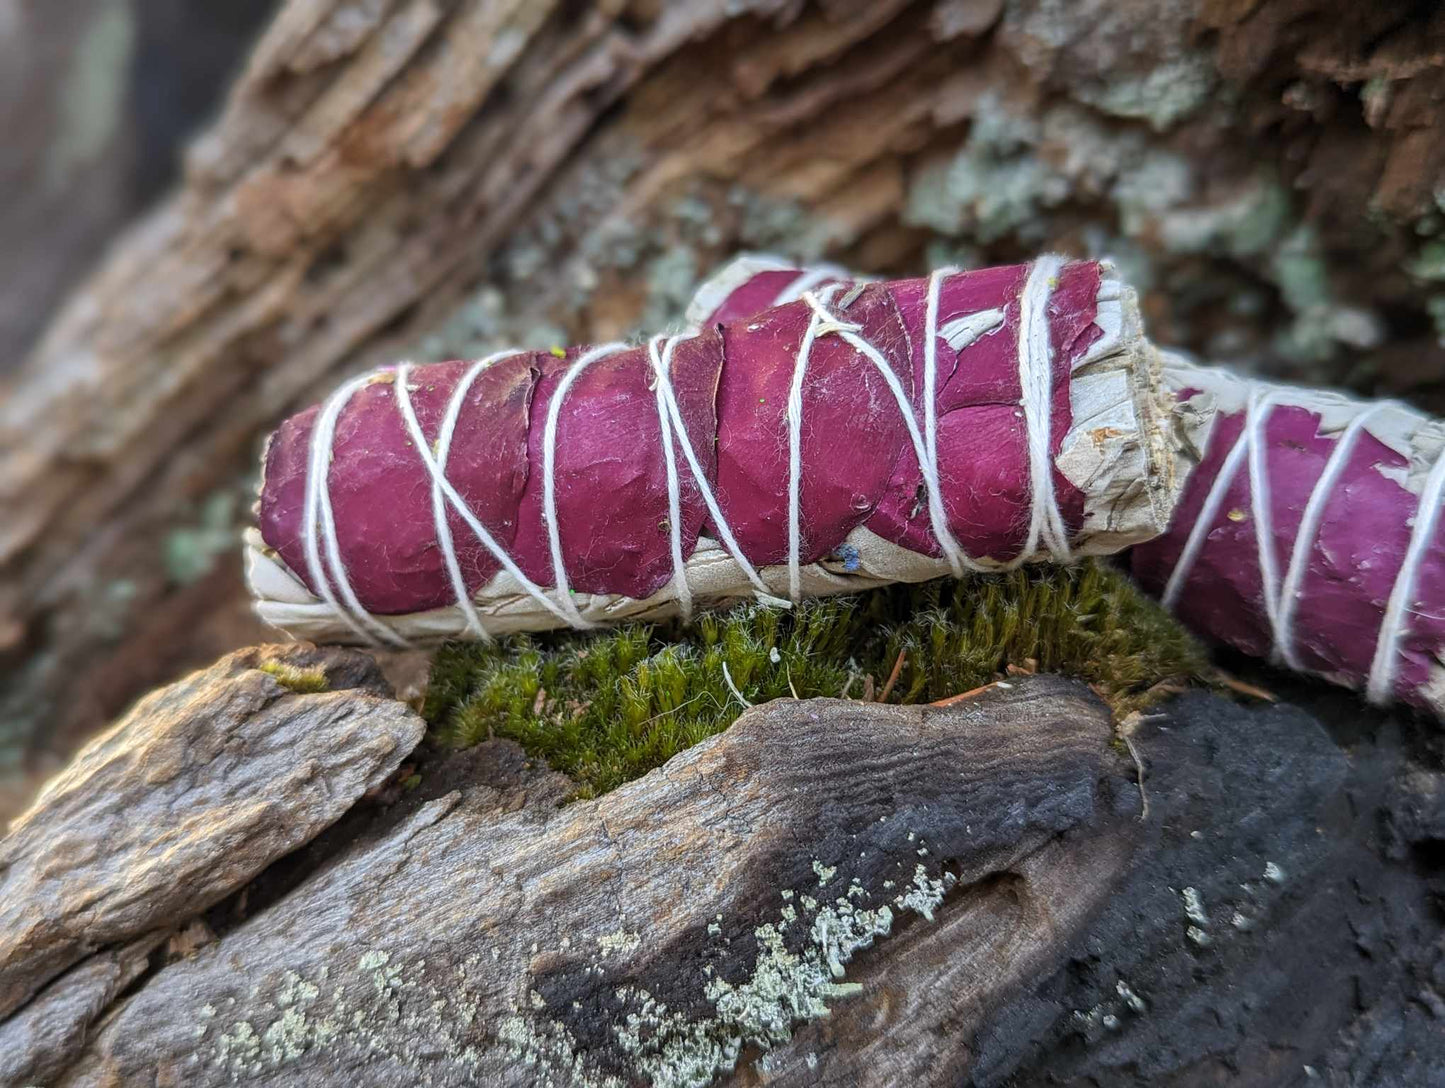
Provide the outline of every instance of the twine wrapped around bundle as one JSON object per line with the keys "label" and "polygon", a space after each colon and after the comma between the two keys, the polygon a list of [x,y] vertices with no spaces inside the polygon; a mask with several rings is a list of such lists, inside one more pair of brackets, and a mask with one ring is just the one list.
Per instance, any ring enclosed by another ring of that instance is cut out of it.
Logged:
{"label": "twine wrapped around bundle", "polygon": [[[268,444],[257,531],[247,534],[248,575],[261,617],[300,638],[391,644],[691,614],[698,607],[750,596],[779,602],[1052,558],[1111,553],[1163,533],[1191,463],[1177,402],[1161,386],[1161,358],[1141,335],[1134,297],[1105,263],[1046,257],[1027,265],[873,283],[741,263],[707,287],[694,307],[707,318],[683,334],[562,352],[503,352],[480,361],[389,368],[348,382],[325,403],[285,421]],[[753,282],[782,270],[785,283]]]}
{"label": "twine wrapped around bundle", "polygon": [[[1262,658],[1366,692],[1373,703],[1400,700],[1445,716],[1445,550],[1440,539],[1440,511],[1445,492],[1445,424],[1395,402],[1358,400],[1335,392],[1262,382],[1163,353],[1162,382],[1177,403],[1170,415],[1189,449],[1183,461],[1195,463],[1167,532],[1130,550],[1128,559],[1135,576],[1195,631]],[[803,271],[768,258],[747,257],[737,260],[700,290],[691,319],[730,320],[816,284],[852,282],[848,272],[829,265]]]}
{"label": "twine wrapped around bundle", "polygon": [[1445,552],[1440,537],[1439,515],[1445,488],[1445,424],[1398,403],[1361,401],[1334,392],[1266,383],[1167,356],[1165,374],[1185,413],[1181,417],[1200,457],[1167,533],[1132,550],[1130,561],[1135,576],[1191,627],[1257,656],[1366,692],[1376,704],[1397,700],[1445,713]]}

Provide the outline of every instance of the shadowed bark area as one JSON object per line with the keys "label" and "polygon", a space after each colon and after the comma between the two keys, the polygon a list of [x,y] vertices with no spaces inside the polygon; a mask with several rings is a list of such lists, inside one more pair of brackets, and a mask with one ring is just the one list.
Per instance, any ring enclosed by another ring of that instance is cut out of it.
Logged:
{"label": "shadowed bark area", "polygon": [[257,638],[233,555],[249,510],[263,434],[349,371],[402,358],[476,357],[510,342],[532,347],[601,339],[674,321],[698,278],[740,248],[773,248],[800,259],[833,256],[863,270],[905,274],[936,263],[1010,261],[1048,249],[1113,255],[1139,287],[1154,338],[1277,373],[1401,389],[1437,382],[1444,359],[1433,320],[1445,323],[1439,177],[1440,10],[1434,5],[1338,5],[1316,0],[1043,3],[1039,0],[559,3],[506,0],[291,0],[280,5],[215,121],[190,150],[179,188],[119,239],[4,385],[0,415],[0,759],[52,765],[149,687]]}

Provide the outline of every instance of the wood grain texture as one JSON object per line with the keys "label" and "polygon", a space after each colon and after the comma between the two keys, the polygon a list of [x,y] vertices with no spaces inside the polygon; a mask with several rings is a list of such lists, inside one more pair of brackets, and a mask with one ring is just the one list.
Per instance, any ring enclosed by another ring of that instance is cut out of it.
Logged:
{"label": "wood grain texture", "polygon": [[[422,719],[391,696],[371,659],[349,651],[288,647],[243,650],[141,701],[129,714],[83,749],[0,841],[0,1019],[15,1011],[49,981],[90,954],[178,924],[243,886],[275,860],[295,849],[336,821],[361,795],[385,782],[424,734]],[[317,670],[329,691],[298,695],[259,667],[270,663]]]}
{"label": "wood grain texture", "polygon": [[151,967],[151,952],[165,938],[164,932],[152,933],[124,947],[94,954],[54,981],[10,1017],[0,1022],[0,1085],[38,1085],[50,1082],[84,1043],[88,1031],[120,994]]}
{"label": "wood grain texture", "polygon": [[[1131,807],[1117,803],[1109,715],[1079,683],[1044,676],[947,708],[906,708],[824,700],[774,702],[747,712],[734,727],[599,800],[563,805],[567,780],[527,765],[514,745],[492,741],[472,758],[482,780],[394,813],[264,910],[190,957],[163,967],[117,1007],[77,1053],[57,1085],[160,1084],[392,1085],[403,1081],[432,1084],[705,1084],[787,1041],[801,1024],[830,1015],[828,1030],[852,1037],[830,1068],[846,1081],[948,1084],[967,1061],[968,1026],[1094,910],[1129,851]],[[789,1082],[811,1080],[817,1059],[794,1051],[777,1070]]]}
{"label": "wood grain texture", "polygon": [[[1437,761],[1381,712],[1362,733],[1358,712],[1303,689],[1351,746],[1348,757],[1314,717],[1286,704],[1247,707],[1196,691],[1161,709],[1133,735],[1148,774],[1149,816],[1101,705],[1079,684],[1048,676],[1011,680],[946,708],[905,708],[829,700],[769,702],[658,770],[595,801],[571,802],[573,785],[501,740],[462,750],[422,748],[391,783],[349,806],[336,823],[209,909],[168,897],[167,875],[184,877],[186,853],[156,855],[147,932],[97,948],[0,1021],[0,1083],[23,1085],[641,1085],[1000,1085],[1251,1086],[1322,1081],[1351,1087],[1434,1084],[1445,1069],[1439,994],[1445,963],[1438,913],[1445,792]],[[268,829],[218,817],[211,825],[228,853],[249,854]],[[364,690],[373,674],[360,655],[334,659]],[[217,684],[213,712],[224,721],[238,689]],[[265,730],[265,713],[249,717],[232,735]]]}

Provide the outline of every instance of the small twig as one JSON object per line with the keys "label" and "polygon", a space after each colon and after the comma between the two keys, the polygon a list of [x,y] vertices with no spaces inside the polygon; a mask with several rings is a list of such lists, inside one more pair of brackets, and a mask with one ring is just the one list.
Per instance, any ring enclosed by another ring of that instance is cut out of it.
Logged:
{"label": "small twig", "polygon": [[1157,682],[1146,689],[1143,695],[1145,702],[1151,702],[1165,696],[1182,694],[1190,690],[1188,685],[1176,679],[1166,679]]}
{"label": "small twig", "polygon": [[[706,697],[710,697],[710,692],[704,691],[672,709],[660,711],[639,723],[641,725],[647,725],[667,715],[679,712]],[[582,708],[574,717],[578,717],[585,712],[586,704]]]}
{"label": "small twig", "polygon": [[794,699],[799,701],[800,697],[798,694],[791,678],[790,666],[786,666],[786,672],[789,689]]}
{"label": "small twig", "polygon": [[856,677],[856,673],[850,672],[839,696],[840,699],[846,699]]}
{"label": "small twig", "polygon": [[1136,766],[1138,788],[1141,796],[1141,813],[1139,818],[1141,822],[1146,821],[1149,813],[1149,800],[1145,788],[1145,771],[1144,764],[1133,741],[1132,737],[1128,734],[1120,734]]}
{"label": "small twig", "polygon": [[1146,715],[1138,711],[1134,711],[1125,716],[1117,725],[1116,732],[1127,748],[1136,768],[1138,786],[1141,798],[1141,813],[1139,818],[1141,822],[1147,820],[1149,809],[1149,802],[1145,787],[1145,768],[1144,763],[1133,741],[1133,735],[1144,722],[1165,719],[1167,715],[1156,714]]}
{"label": "small twig", "polygon": [[722,662],[722,670],[726,684],[733,695],[740,703],[744,709],[752,708],[754,704],[745,698],[734,683],[729,672],[726,662]]}
{"label": "small twig", "polygon": [[879,703],[886,702],[894,687],[899,677],[906,658],[906,650],[901,650],[877,700]]}
{"label": "small twig", "polygon": [[1234,677],[1223,670],[1215,668],[1214,673],[1214,678],[1225,687],[1234,692],[1248,697],[1272,703],[1278,702],[1278,696],[1267,690]]}
{"label": "small twig", "polygon": [[991,683],[964,692],[935,701],[928,705],[935,707],[947,707],[970,699],[992,688],[995,683]]}

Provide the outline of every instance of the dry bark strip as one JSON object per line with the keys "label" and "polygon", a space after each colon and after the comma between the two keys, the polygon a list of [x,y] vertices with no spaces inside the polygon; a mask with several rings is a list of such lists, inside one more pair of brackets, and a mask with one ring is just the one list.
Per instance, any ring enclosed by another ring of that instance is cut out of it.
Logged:
{"label": "dry bark strip", "polygon": [[[361,653],[296,646],[243,650],[141,701],[130,714],[80,752],[0,841],[0,1020],[17,1010],[48,983],[92,953],[173,928],[251,881],[256,875],[327,828],[368,791],[384,783],[421,738],[425,727],[417,714],[393,699],[373,661]],[[93,1013],[98,993],[107,1000],[134,975],[135,954],[122,951],[89,961],[30,1005],[32,1015],[39,1005],[83,1005]],[[259,666],[268,664],[307,670],[311,685],[327,691],[299,695]],[[13,1021],[0,1024],[0,1042],[17,1031]]]}
{"label": "dry bark strip", "polygon": [[515,745],[496,741],[467,756],[479,782],[407,803],[261,912],[190,957],[161,968],[111,1011],[50,1084],[322,1085],[467,1084],[706,1084],[831,1011],[859,1035],[849,1044],[864,1083],[947,1084],[965,1063],[969,1028],[998,995],[1053,960],[1051,950],[1089,917],[1127,859],[1134,826],[1108,745],[1112,727],[1106,709],[1079,683],[1041,676],[948,708],[906,708],[824,700],[774,702],[748,712],[730,730],[601,799],[564,805],[568,781],[527,763]]}

